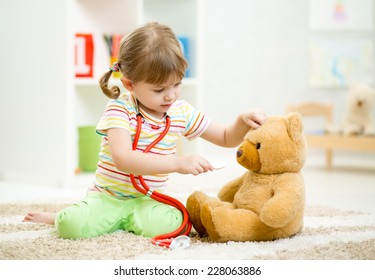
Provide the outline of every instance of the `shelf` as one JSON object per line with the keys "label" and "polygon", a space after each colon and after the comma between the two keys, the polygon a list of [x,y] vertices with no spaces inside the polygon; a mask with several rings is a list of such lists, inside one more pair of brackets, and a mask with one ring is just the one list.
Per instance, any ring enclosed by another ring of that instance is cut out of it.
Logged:
{"label": "shelf", "polygon": [[[78,127],[88,125],[96,125],[105,109],[108,99],[101,91],[99,84],[99,79],[111,63],[107,47],[103,38],[103,34],[127,34],[142,24],[152,21],[156,21],[169,25],[177,36],[185,37],[189,39],[188,55],[190,76],[182,80],[182,92],[180,98],[187,101],[194,106],[198,106],[198,94],[200,86],[196,64],[197,52],[197,28],[198,22],[196,14],[198,0],[113,0],[109,6],[106,0],[70,0],[69,5],[69,35],[70,41],[66,44],[72,47],[76,33],[92,33],[94,42],[94,55],[93,78],[77,78],[70,76],[69,82],[70,90],[67,96],[68,110],[66,121],[70,135],[66,142],[68,153],[65,161],[67,178],[65,185],[72,186],[90,184],[94,177],[93,173],[84,173],[76,175],[72,172],[78,165]],[[181,138],[178,150],[179,154],[194,153],[195,145]],[[124,88],[120,79],[112,76],[109,81],[109,86],[119,86],[122,92]],[[69,54],[72,62],[74,57],[73,47]],[[74,65],[70,65],[72,70]]]}

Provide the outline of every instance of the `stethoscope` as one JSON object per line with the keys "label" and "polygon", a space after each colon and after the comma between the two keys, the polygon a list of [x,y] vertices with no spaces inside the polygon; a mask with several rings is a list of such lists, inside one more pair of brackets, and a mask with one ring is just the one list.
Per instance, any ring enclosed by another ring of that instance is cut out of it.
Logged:
{"label": "stethoscope", "polygon": [[[156,245],[173,249],[182,248],[186,248],[190,246],[190,239],[188,236],[190,232],[192,227],[187,210],[183,204],[179,201],[169,196],[153,190],[149,188],[141,175],[138,176],[139,181],[141,184],[141,186],[138,185],[135,179],[135,175],[130,173],[130,178],[133,185],[136,190],[145,195],[146,195],[155,200],[169,205],[174,207],[180,210],[183,214],[183,221],[181,225],[178,229],[174,231],[169,233],[156,236],[151,239],[151,242]],[[146,153],[149,152],[153,147],[163,139],[168,132],[170,128],[170,118],[167,114],[165,117],[166,121],[166,126],[162,133],[142,152]],[[136,132],[132,146],[132,148],[135,152],[138,143],[141,132],[143,118],[137,107],[137,116],[136,114],[137,123]]]}

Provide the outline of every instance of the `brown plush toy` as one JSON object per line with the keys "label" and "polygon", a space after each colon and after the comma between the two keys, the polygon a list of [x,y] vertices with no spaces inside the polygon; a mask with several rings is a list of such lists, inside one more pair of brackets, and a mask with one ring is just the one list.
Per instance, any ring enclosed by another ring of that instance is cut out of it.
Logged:
{"label": "brown plush toy", "polygon": [[303,221],[305,202],[304,182],[300,171],[304,165],[306,146],[301,115],[297,113],[291,113],[286,116],[279,116],[269,117],[259,129],[249,131],[237,151],[237,162],[248,170],[245,174],[225,185],[220,191],[217,198],[212,198],[201,192],[195,192],[188,197],[187,208],[194,227],[200,236],[208,235],[211,240],[216,242],[237,241],[265,241],[288,237],[300,232],[303,227]]}

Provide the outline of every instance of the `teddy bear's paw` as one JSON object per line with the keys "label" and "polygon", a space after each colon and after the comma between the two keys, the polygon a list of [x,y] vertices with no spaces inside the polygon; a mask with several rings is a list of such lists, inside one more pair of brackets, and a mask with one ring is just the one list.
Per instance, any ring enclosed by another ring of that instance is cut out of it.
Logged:
{"label": "teddy bear's paw", "polygon": [[210,204],[206,204],[202,207],[201,214],[201,218],[202,222],[204,225],[209,236],[212,241],[218,241],[220,238],[220,236],[216,230],[212,215],[213,208],[209,205],[213,203],[208,203]]}
{"label": "teddy bear's paw", "polygon": [[259,217],[262,222],[266,225],[272,228],[282,228],[286,226],[295,216],[296,211],[288,211],[284,208],[283,207],[279,207],[280,205],[279,203],[276,208],[269,205],[266,205],[269,207],[264,207],[259,214]]}
{"label": "teddy bear's paw", "polygon": [[190,219],[195,229],[200,236],[205,236],[206,234],[206,230],[202,223],[201,218],[201,209],[203,204],[205,200],[204,198],[205,194],[200,192],[195,192],[189,196],[186,205],[186,207],[188,211]]}
{"label": "teddy bear's paw", "polygon": [[343,127],[343,135],[348,136],[356,136],[361,134],[362,132],[362,128],[360,126],[356,125],[349,125],[349,124]]}

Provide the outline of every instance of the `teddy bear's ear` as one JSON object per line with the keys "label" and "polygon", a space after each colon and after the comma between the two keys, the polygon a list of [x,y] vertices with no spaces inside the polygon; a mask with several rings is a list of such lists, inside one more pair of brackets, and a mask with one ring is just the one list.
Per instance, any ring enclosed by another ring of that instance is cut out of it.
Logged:
{"label": "teddy bear's ear", "polygon": [[287,129],[289,136],[294,142],[299,143],[303,138],[303,134],[302,136],[303,130],[303,125],[302,118],[301,114],[297,112],[292,112],[294,113],[289,113],[286,117],[286,123]]}

